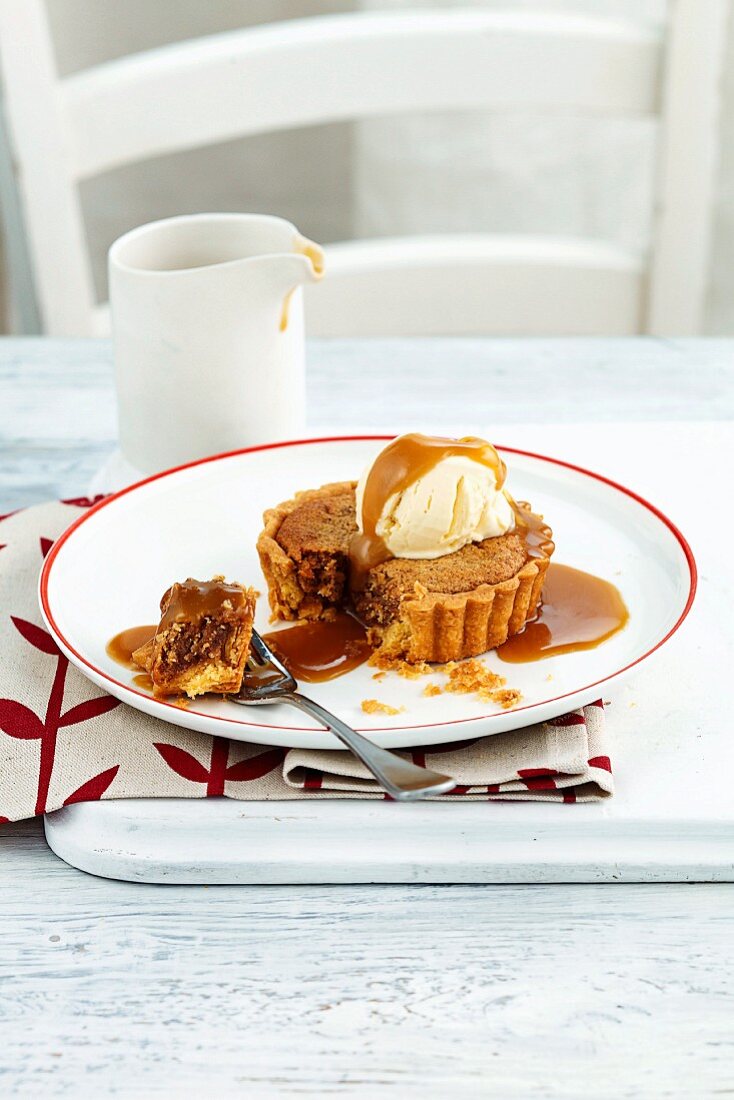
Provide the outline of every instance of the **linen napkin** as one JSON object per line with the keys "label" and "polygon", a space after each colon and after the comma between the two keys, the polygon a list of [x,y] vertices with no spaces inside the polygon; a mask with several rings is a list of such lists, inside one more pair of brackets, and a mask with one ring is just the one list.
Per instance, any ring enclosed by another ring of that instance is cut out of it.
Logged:
{"label": "linen napkin", "polygon": [[[146,716],[101,691],[69,664],[42,623],[37,601],[37,580],[42,561],[56,538],[94,500],[80,498],[41,505],[0,518],[0,821],[19,820],[75,802],[108,798],[225,796],[246,800],[284,800],[302,798],[387,798],[360,763],[349,752],[272,748],[195,733]],[[448,798],[595,801],[613,794],[611,768],[606,748],[603,704],[599,702],[559,718],[517,731],[462,742],[404,751],[416,762],[449,773],[460,785]]]}

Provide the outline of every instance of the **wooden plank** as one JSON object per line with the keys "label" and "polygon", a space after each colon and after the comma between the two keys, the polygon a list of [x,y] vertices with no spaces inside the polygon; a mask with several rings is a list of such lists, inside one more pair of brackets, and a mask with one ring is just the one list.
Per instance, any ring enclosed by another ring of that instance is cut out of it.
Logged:
{"label": "wooden plank", "polygon": [[0,1065],[6,1096],[202,1097],[417,1097],[444,1100],[449,1096],[583,1100],[592,1092],[602,1100],[685,1100],[724,1093],[730,1084],[732,996],[732,887],[723,886],[448,887],[164,888],[106,882],[72,871],[47,851],[35,859],[0,865],[3,899],[0,974],[7,976]]}
{"label": "wooden plank", "polygon": [[[459,433],[493,429],[499,442],[510,443],[507,426],[521,419],[576,424],[585,421],[727,419],[734,417],[731,371],[734,342],[726,339],[666,341],[635,339],[482,340],[437,338],[426,340],[329,340],[308,342],[308,429],[323,434],[348,430],[350,426],[386,431],[402,428],[420,393],[422,422],[427,430],[451,426]],[[116,432],[111,349],[108,340],[0,340],[0,435],[3,457],[0,473],[0,513],[49,498],[85,494],[93,476],[113,449]],[[471,423],[467,425],[467,393],[471,394]],[[345,422],[344,407],[355,410]]]}

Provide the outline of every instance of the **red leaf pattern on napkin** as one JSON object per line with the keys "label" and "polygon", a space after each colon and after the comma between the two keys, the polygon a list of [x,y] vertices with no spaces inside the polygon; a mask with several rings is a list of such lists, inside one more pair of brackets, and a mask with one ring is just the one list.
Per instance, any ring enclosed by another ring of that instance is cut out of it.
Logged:
{"label": "red leaf pattern on napkin", "polygon": [[225,782],[239,782],[252,781],[261,778],[282,765],[287,750],[280,748],[270,749],[228,766],[229,746],[228,740],[220,737],[213,737],[210,760],[208,768],[187,751],[169,743],[155,743],[154,746],[171,769],[178,775],[192,782],[208,784],[206,794],[210,797],[224,795]]}
{"label": "red leaf pattern on napkin", "polygon": [[60,717],[59,727],[68,727],[100,716],[120,705],[120,701],[110,696],[105,695],[88,700],[76,705]]}
{"label": "red leaf pattern on napkin", "polygon": [[154,747],[159,753],[167,765],[177,774],[183,778],[195,783],[207,783],[209,778],[209,772],[200,761],[185,750],[169,743],[154,743]]}
{"label": "red leaf pattern on napkin", "polygon": [[59,656],[60,652],[51,636],[47,631],[33,623],[11,615],[11,619],[16,628],[26,641],[37,649],[49,655],[55,656]]}
{"label": "red leaf pattern on napkin", "polygon": [[584,724],[584,719],[582,715],[575,713],[569,713],[556,718],[549,719],[548,724],[561,728],[575,725]]}
{"label": "red leaf pattern on napkin", "polygon": [[83,496],[65,499],[61,501],[62,504],[84,508],[89,508],[105,498],[109,494],[98,494],[93,497]]}
{"label": "red leaf pattern on napkin", "polygon": [[0,699],[0,729],[11,737],[26,740],[38,739],[42,738],[45,732],[45,725],[32,710],[19,702],[9,699]]}
{"label": "red leaf pattern on napkin", "polygon": [[[55,760],[58,729],[79,724],[109,711],[118,705],[118,701],[109,696],[97,697],[74,706],[62,716],[62,711],[68,660],[59,650],[50,634],[40,626],[23,618],[10,616],[15,628],[27,643],[43,653],[56,658],[57,664],[48,700],[44,722],[32,711],[15,700],[0,700],[0,727],[12,737],[41,740],[35,811],[37,815],[45,812]],[[53,540],[40,538],[42,556],[46,554]],[[112,780],[112,774],[102,790],[99,798]]]}
{"label": "red leaf pattern on napkin", "polygon": [[283,748],[274,748],[234,764],[227,768],[226,777],[227,782],[236,782],[251,781],[262,777],[281,765],[286,755],[287,750]]}
{"label": "red leaf pattern on napkin", "polygon": [[65,806],[78,802],[89,801],[97,801],[101,799],[118,773],[120,765],[115,765],[82,784],[64,802]]}
{"label": "red leaf pattern on napkin", "polygon": [[589,759],[588,762],[589,766],[601,769],[611,773],[612,769],[610,759],[608,756],[596,756]]}

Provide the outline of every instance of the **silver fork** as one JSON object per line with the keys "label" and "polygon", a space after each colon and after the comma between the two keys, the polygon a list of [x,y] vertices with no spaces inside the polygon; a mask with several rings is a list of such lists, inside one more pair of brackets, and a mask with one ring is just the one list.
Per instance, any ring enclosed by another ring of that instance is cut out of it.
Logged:
{"label": "silver fork", "polygon": [[293,705],[326,725],[354,754],[370,771],[384,790],[394,799],[400,801],[413,801],[445,793],[457,786],[453,779],[418,766],[374,744],[317,703],[299,693],[296,680],[277,659],[257,632],[253,630],[250,654],[250,660],[263,682],[249,683],[246,674],[239,694],[227,696],[233,702],[244,705],[262,705],[272,703],[285,703]]}

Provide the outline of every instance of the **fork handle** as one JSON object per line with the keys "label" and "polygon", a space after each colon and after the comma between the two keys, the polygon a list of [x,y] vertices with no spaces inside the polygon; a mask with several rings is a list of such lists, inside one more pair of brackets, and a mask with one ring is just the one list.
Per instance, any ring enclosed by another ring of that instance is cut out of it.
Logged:
{"label": "fork handle", "polygon": [[384,790],[394,799],[400,801],[413,801],[445,793],[457,786],[453,779],[414,764],[393,753],[378,746],[360,734],[316,702],[296,692],[285,695],[284,699],[326,725],[362,762],[375,777]]}

